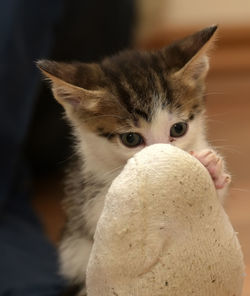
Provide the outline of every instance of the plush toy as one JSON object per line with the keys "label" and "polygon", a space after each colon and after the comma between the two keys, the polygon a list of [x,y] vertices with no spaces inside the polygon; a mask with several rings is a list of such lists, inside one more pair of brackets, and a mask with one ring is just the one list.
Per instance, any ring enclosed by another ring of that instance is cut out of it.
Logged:
{"label": "plush toy", "polygon": [[182,150],[167,144],[157,144],[144,149],[129,160],[121,174],[115,179],[108,192],[103,212],[98,223],[93,247],[87,270],[87,286],[88,296],[187,296],[191,295],[202,296],[240,296],[243,284],[244,268],[242,252],[236,235],[222,206],[218,200],[214,186],[210,176],[205,167],[192,156]]}

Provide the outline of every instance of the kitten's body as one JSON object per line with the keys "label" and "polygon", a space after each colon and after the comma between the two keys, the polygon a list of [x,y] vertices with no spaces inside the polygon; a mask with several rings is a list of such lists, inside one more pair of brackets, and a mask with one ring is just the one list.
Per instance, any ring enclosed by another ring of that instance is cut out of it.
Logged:
{"label": "kitten's body", "polygon": [[[67,116],[71,123],[77,140],[76,148],[78,159],[69,171],[66,187],[65,209],[67,216],[67,222],[60,247],[61,265],[61,272],[73,283],[83,283],[96,225],[102,211],[106,193],[113,180],[121,171],[129,158],[146,145],[151,145],[155,143],[170,143],[186,151],[204,151],[209,148],[205,135],[204,102],[204,81],[208,68],[206,52],[211,42],[211,37],[217,28],[211,27],[180,41],[161,51],[149,53],[145,52],[128,51],[105,60],[99,64],[66,64],[44,61],[38,65],[52,81],[52,89],[57,100],[64,106]],[[226,181],[222,164],[218,169],[214,153],[207,166],[212,178],[220,180],[218,188],[225,188]],[[143,141],[137,147],[129,148],[124,145],[120,136],[129,132],[140,136]],[[172,131],[173,126],[184,122],[188,127],[185,133],[181,136],[174,137]]]}

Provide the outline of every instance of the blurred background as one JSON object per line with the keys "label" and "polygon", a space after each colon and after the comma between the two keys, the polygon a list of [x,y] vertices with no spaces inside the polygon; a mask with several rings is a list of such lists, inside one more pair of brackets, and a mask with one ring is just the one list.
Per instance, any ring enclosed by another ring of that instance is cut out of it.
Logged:
{"label": "blurred background", "polygon": [[[207,101],[208,135],[211,143],[224,155],[233,178],[231,189],[225,206],[233,225],[239,236],[245,258],[246,268],[246,278],[244,287],[243,296],[250,296],[250,0],[215,0],[205,1],[189,0],[132,0],[86,1],[74,0],[72,1],[63,1],[63,6],[56,12],[58,16],[50,40],[50,49],[38,55],[34,54],[30,60],[35,75],[39,75],[34,65],[34,59],[47,58],[63,61],[78,60],[86,62],[97,61],[126,47],[145,49],[150,49],[163,47],[172,41],[185,36],[212,24],[219,24],[219,28],[217,44],[211,54],[211,68],[207,81]],[[32,183],[32,206],[42,223],[47,238],[53,245],[57,245],[65,219],[61,207],[61,200],[63,196],[63,171],[72,153],[70,131],[62,118],[62,109],[54,100],[48,87],[45,83],[37,82],[36,89],[33,93],[33,107],[27,126],[27,134],[22,148],[22,152],[31,169]],[[36,10],[39,1],[30,5],[30,11]],[[48,19],[47,11],[42,11],[44,19]],[[51,15],[54,10],[48,10]]]}

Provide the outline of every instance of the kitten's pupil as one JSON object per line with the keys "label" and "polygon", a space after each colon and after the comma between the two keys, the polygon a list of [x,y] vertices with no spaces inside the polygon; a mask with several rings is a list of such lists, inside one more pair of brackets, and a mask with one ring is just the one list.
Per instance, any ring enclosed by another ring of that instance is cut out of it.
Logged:
{"label": "kitten's pupil", "polygon": [[137,133],[133,133],[131,132],[129,133],[125,133],[120,135],[121,140],[124,145],[128,147],[136,147],[142,144],[143,143],[143,139],[141,135]]}
{"label": "kitten's pupil", "polygon": [[184,135],[186,133],[188,126],[186,122],[180,122],[175,124],[171,127],[170,132],[170,136],[176,138],[176,137],[180,137]]}

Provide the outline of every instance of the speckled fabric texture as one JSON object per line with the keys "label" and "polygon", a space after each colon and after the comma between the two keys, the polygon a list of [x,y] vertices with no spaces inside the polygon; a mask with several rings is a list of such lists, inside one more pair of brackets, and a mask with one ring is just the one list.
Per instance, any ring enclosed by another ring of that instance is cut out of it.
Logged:
{"label": "speckled fabric texture", "polygon": [[217,197],[213,183],[208,172],[202,164],[186,152],[170,145],[164,144],[156,144],[144,149],[129,160],[123,171],[113,182],[108,193],[103,211],[99,221],[95,235],[95,240],[90,259],[87,272],[87,282],[88,296],[106,296],[110,295],[131,296],[195,295],[200,296],[241,296],[244,272],[243,256],[237,237],[225,212]]}

